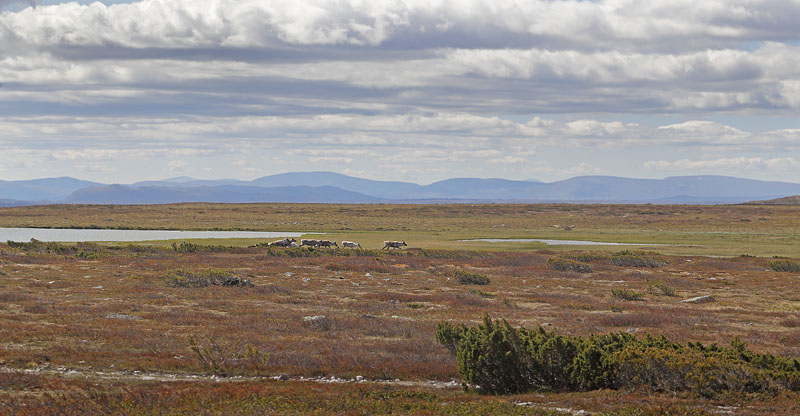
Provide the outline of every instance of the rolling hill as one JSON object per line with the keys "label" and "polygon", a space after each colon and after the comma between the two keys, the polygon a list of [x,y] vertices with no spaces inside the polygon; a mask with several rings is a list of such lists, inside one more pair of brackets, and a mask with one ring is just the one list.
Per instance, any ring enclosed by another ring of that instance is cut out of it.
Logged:
{"label": "rolling hill", "polygon": [[232,179],[204,180],[187,177],[141,182],[128,185],[110,185],[70,178],[56,178],[22,181],[0,181],[0,199],[3,205],[21,205],[39,203],[25,201],[48,201],[54,203],[139,204],[185,202],[307,202],[334,203],[384,203],[395,202],[412,203],[435,202],[578,202],[699,204],[710,203],[743,203],[748,201],[769,200],[800,194],[800,183],[774,182],[713,175],[671,177],[662,179],[642,179],[606,176],[582,176],[554,182],[522,181],[497,178],[451,178],[426,185],[397,181],[379,181],[354,177],[332,172],[293,172],[263,177],[250,181]]}

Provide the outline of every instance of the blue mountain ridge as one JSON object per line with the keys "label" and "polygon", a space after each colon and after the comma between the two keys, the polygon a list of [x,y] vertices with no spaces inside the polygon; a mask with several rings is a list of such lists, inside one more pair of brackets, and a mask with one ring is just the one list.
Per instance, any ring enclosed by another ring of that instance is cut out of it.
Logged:
{"label": "blue mountain ridge", "polygon": [[0,181],[0,198],[4,205],[20,205],[30,201],[60,203],[136,204],[188,202],[300,202],[340,203],[437,202],[549,202],[714,203],[732,203],[779,198],[794,195],[800,195],[800,183],[755,180],[714,175],[680,176],[661,179],[642,179],[606,176],[581,176],[549,183],[491,178],[452,178],[425,185],[399,181],[380,181],[354,177],[332,172],[292,172],[267,176],[248,181],[232,179],[206,180],[184,177],[155,181],[138,182],[130,185],[111,185],[65,177],[22,181]]}

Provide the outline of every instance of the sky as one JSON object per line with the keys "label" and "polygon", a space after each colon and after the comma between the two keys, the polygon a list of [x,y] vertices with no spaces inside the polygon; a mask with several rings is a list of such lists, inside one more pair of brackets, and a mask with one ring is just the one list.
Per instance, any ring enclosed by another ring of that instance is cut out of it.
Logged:
{"label": "sky", "polygon": [[451,177],[492,177],[553,181],[581,175],[606,175],[646,178],[709,174],[800,183],[800,0],[640,0],[577,1],[541,0],[163,0],[80,2],[0,0],[0,180],[69,176],[112,184],[181,176],[248,179],[284,172],[325,170],[374,179],[428,183]]}

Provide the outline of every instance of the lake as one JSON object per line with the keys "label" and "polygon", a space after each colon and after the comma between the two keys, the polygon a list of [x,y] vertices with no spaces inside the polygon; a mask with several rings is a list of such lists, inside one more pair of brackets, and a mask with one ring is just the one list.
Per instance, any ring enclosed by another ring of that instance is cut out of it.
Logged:
{"label": "lake", "polygon": [[299,237],[304,233],[296,232],[260,232],[238,231],[183,231],[161,230],[129,230],[107,229],[59,229],[37,228],[0,228],[0,241],[28,242],[33,238],[37,240],[48,242],[127,242],[182,239],[222,239],[235,238],[272,239],[286,237]]}
{"label": "lake", "polygon": [[485,239],[459,240],[462,241],[477,241],[494,243],[517,242],[537,242],[549,245],[596,245],[619,246],[655,246],[660,244],[649,244],[627,243],[601,242],[577,240],[564,240],[542,239],[494,239],[489,238]]}

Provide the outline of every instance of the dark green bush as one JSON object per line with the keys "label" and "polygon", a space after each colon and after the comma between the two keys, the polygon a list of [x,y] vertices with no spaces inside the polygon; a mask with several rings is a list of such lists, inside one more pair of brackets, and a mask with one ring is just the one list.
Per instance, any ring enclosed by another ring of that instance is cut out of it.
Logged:
{"label": "dark green bush", "polygon": [[748,350],[742,341],[734,340],[730,347],[706,346],[699,343],[680,344],[672,342],[662,336],[637,338],[630,334],[622,333],[582,337],[561,335],[539,328],[531,330],[513,327],[504,321],[493,321],[486,315],[482,324],[475,327],[467,327],[462,324],[439,323],[436,334],[437,341],[448,348],[457,358],[458,372],[465,382],[479,387],[482,392],[494,394],[510,394],[534,391],[581,391],[597,389],[614,389],[644,386],[663,392],[693,391],[706,398],[729,393],[775,393],[779,388],[800,391],[800,361],[770,354],[758,354]]}
{"label": "dark green bush", "polygon": [[612,296],[625,300],[636,301],[640,301],[645,299],[643,294],[630,289],[614,288],[612,291]]}
{"label": "dark green bush", "polygon": [[794,262],[790,260],[775,260],[769,262],[769,266],[773,271],[780,272],[789,272],[800,273],[800,263]]}
{"label": "dark green bush", "polygon": [[583,273],[591,273],[592,269],[590,265],[576,261],[571,259],[567,259],[558,257],[554,257],[548,259],[547,263],[549,267],[555,270],[562,271],[569,271]]}
{"label": "dark green bush", "polygon": [[486,285],[490,284],[490,280],[487,276],[462,270],[454,270],[454,277],[458,283],[468,285]]}
{"label": "dark green bush", "polygon": [[200,247],[196,244],[190,243],[184,241],[178,244],[174,241],[171,245],[174,251],[182,253],[192,253],[197,251]]}
{"label": "dark green bush", "polygon": [[659,293],[665,296],[676,297],[677,293],[676,289],[665,282],[661,281],[653,282],[648,282],[648,293],[655,294]]}
{"label": "dark green bush", "polygon": [[624,267],[637,267],[656,268],[664,266],[668,264],[667,262],[659,258],[656,253],[641,251],[624,250],[620,252],[612,254],[610,258],[613,265]]}
{"label": "dark green bush", "polygon": [[604,260],[609,258],[608,254],[603,253],[589,252],[582,252],[578,253],[572,253],[561,256],[566,259],[569,259],[581,262],[588,263],[595,261]]}
{"label": "dark green bush", "polygon": [[45,242],[31,238],[30,242],[15,242],[8,239],[7,244],[10,248],[20,249],[27,252],[49,253],[56,254],[67,254],[74,250],[74,247],[68,245],[55,242]]}
{"label": "dark green bush", "polygon": [[243,279],[224,270],[216,269],[207,269],[199,271],[190,271],[182,269],[178,269],[168,274],[165,279],[166,285],[174,287],[197,287],[220,286],[236,286],[253,287],[252,283],[248,279]]}

